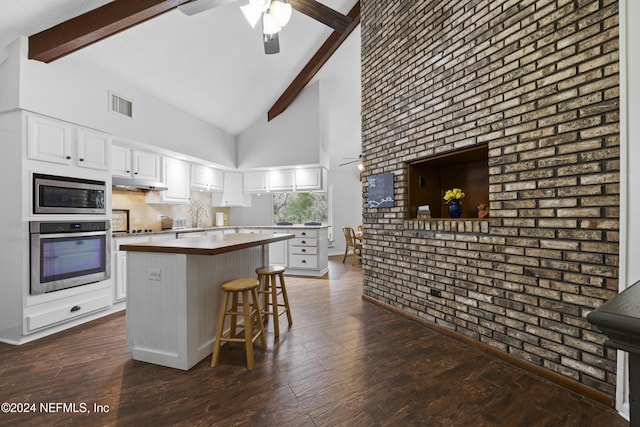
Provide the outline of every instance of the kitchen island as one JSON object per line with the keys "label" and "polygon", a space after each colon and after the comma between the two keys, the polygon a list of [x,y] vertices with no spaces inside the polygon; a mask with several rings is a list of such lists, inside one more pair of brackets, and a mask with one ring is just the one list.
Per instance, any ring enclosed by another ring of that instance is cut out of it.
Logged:
{"label": "kitchen island", "polygon": [[256,277],[255,268],[268,264],[269,244],[294,238],[293,234],[274,234],[229,234],[187,238],[123,245],[120,249],[127,252],[127,332],[129,344],[134,359],[179,369],[187,370],[212,353],[222,293],[219,285],[228,280],[244,277]]}

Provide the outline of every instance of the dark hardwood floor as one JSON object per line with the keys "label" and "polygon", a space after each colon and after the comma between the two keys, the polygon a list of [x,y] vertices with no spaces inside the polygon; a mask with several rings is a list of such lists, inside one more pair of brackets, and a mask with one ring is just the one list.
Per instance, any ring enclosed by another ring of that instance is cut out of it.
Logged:
{"label": "dark hardwood floor", "polygon": [[[281,317],[281,338],[274,347],[272,322],[269,323],[268,349],[265,353],[256,346],[256,365],[253,371],[246,370],[242,344],[231,350],[223,347],[219,366],[211,369],[209,357],[187,372],[133,361],[126,345],[124,314],[118,314],[21,346],[0,345],[0,401],[37,404],[33,413],[0,413],[0,425],[94,425],[140,426],[153,425],[331,426],[628,426],[613,409],[586,399],[419,324],[361,300],[362,268],[341,263],[341,257],[331,258],[329,277],[322,279],[286,277],[294,324],[288,330],[285,316]],[[94,412],[94,404],[108,408],[108,412]],[[58,413],[43,413],[41,402]],[[59,404],[75,404],[76,413],[70,411]]]}

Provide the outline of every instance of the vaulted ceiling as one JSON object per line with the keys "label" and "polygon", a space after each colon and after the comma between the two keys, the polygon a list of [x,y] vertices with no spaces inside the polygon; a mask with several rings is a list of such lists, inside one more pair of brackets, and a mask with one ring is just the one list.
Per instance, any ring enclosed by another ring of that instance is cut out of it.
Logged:
{"label": "vaulted ceiling", "polygon": [[[247,24],[238,7],[247,1],[241,0],[191,16],[174,9],[132,27],[56,60],[73,63],[80,60],[137,86],[153,95],[233,134],[239,133],[268,112],[276,113],[279,98],[284,94],[285,106],[297,92],[318,69],[318,65],[307,65],[311,74],[304,71],[305,66],[328,39],[333,36],[335,45],[337,35],[332,29],[294,10],[291,21],[280,32],[280,53],[276,55],[264,55],[260,25],[253,29]],[[3,0],[0,16],[0,49],[18,36],[30,36],[111,2],[103,0]],[[340,80],[341,72],[352,81],[346,85],[359,84],[359,64],[360,46],[359,41],[344,44],[340,51],[341,71],[321,69],[335,80]],[[345,15],[352,11],[355,0],[320,0],[326,5]],[[359,97],[352,91],[357,99],[342,99],[347,104],[353,103],[358,109]],[[319,55],[327,59],[333,52],[329,49]],[[360,36],[358,28],[348,40]],[[302,72],[303,82],[295,78]]]}

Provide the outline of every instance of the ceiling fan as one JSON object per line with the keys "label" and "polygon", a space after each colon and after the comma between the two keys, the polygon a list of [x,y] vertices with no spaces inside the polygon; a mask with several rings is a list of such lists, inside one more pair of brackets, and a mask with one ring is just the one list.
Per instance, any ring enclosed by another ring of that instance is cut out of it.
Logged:
{"label": "ceiling fan", "polygon": [[[315,0],[248,0],[248,3],[240,7],[243,14],[253,28],[262,19],[264,49],[266,54],[275,54],[280,52],[278,33],[289,20],[292,8],[328,26],[341,33],[345,31],[351,22],[350,18]],[[241,0],[194,0],[177,8],[187,15],[193,15],[213,8],[240,1]]]}
{"label": "ceiling fan", "polygon": [[358,163],[358,169],[363,170],[362,165],[362,154],[361,154],[356,158],[342,158],[345,160],[349,160],[338,165],[341,166],[339,167],[355,163]]}

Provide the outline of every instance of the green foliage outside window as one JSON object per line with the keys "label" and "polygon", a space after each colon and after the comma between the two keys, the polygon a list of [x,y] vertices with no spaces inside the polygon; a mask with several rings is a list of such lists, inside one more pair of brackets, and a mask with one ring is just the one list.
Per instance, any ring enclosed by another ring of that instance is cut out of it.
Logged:
{"label": "green foliage outside window", "polygon": [[306,222],[317,222],[325,224],[328,222],[328,206],[326,193],[299,193],[274,193],[273,198],[273,209],[275,222],[282,222],[286,221],[295,224],[302,224]]}

